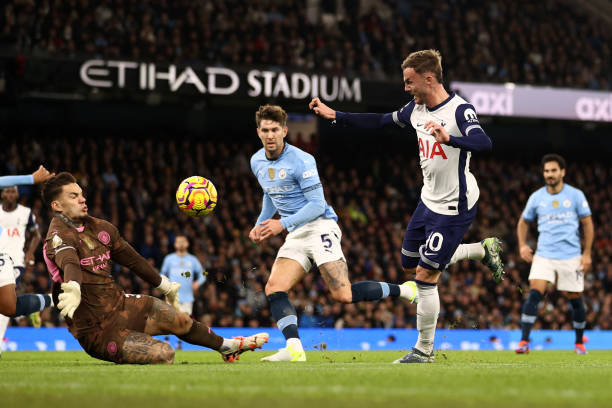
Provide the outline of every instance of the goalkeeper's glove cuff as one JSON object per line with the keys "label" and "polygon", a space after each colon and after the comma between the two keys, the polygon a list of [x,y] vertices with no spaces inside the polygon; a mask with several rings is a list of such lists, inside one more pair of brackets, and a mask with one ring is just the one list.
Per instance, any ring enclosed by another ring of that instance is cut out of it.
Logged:
{"label": "goalkeeper's glove cuff", "polygon": [[161,283],[155,288],[160,290],[164,295],[166,295],[171,291],[172,287],[171,283],[168,278],[164,275],[160,275],[161,277]]}

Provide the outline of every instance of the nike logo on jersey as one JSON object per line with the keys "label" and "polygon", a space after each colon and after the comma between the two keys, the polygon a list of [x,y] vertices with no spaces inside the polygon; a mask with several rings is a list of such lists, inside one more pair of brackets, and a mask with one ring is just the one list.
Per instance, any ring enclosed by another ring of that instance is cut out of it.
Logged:
{"label": "nike logo on jersey", "polygon": [[417,125],[417,127],[421,127],[425,124],[423,123],[417,123],[416,127]]}

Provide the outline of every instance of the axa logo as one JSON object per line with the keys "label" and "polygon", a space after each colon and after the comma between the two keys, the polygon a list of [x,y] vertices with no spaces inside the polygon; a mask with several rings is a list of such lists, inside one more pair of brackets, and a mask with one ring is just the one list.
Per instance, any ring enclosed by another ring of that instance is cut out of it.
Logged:
{"label": "axa logo", "polygon": [[[470,101],[477,111],[478,111],[482,114],[508,116],[513,114],[513,96],[511,91],[500,92],[480,91],[476,91],[470,96]],[[466,114],[470,109],[466,109]]]}
{"label": "axa logo", "polygon": [[579,119],[583,120],[604,121],[612,121],[612,95],[607,98],[582,97],[577,100],[575,106],[575,111]]}

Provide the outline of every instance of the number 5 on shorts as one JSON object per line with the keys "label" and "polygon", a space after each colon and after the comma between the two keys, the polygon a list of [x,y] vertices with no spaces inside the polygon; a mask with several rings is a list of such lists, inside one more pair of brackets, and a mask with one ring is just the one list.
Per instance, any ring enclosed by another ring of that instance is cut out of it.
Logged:
{"label": "number 5 on shorts", "polygon": [[321,237],[321,239],[323,243],[324,248],[328,249],[332,247],[332,242],[330,238],[329,239],[329,234],[322,234]]}

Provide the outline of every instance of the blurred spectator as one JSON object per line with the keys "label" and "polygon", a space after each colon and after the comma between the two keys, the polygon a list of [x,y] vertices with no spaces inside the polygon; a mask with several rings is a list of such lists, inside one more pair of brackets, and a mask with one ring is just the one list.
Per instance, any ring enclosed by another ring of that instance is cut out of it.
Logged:
{"label": "blurred spectator", "polygon": [[200,0],[90,0],[84,1],[8,0],[0,8],[0,42],[14,52],[43,57],[49,56],[75,58],[113,58],[192,63],[200,61],[211,64],[240,65],[256,64],[276,68],[323,71],[335,76],[339,74],[397,81],[401,79],[400,63],[413,50],[436,47],[443,55],[447,78],[479,82],[510,82],[580,88],[612,89],[610,44],[612,36],[604,20],[586,14],[579,6],[558,1],[519,0],[511,2],[500,0],[477,2],[466,0],[441,0],[413,2],[393,0],[322,0],[318,1]]}

